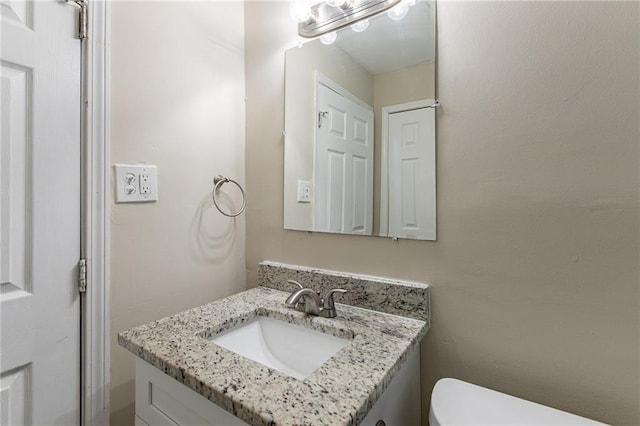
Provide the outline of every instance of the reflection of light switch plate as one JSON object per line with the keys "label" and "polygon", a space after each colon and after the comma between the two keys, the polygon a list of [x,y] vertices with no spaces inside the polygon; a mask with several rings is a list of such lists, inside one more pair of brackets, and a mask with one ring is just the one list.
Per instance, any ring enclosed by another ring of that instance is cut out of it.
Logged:
{"label": "reflection of light switch plate", "polygon": [[298,184],[297,201],[301,203],[311,203],[311,182],[302,180],[298,180]]}
{"label": "reflection of light switch plate", "polygon": [[153,202],[158,200],[157,174],[157,170],[156,166],[143,164],[135,165],[115,164],[115,171],[116,195],[116,203],[141,202]]}

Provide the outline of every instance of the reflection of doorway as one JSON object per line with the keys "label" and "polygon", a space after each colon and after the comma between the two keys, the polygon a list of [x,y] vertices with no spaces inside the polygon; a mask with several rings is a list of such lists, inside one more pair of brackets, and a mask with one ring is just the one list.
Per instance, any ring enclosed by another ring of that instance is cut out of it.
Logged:
{"label": "reflection of doorway", "polygon": [[435,110],[428,107],[433,104],[434,100],[425,100],[384,107],[382,111],[381,205],[380,210],[381,223],[380,234],[385,236],[436,240],[435,153]]}
{"label": "reflection of doorway", "polygon": [[371,107],[337,84],[318,73],[316,89],[316,107],[317,127],[314,157],[314,206],[313,229],[319,231],[370,235],[372,231],[373,209],[373,111]]}

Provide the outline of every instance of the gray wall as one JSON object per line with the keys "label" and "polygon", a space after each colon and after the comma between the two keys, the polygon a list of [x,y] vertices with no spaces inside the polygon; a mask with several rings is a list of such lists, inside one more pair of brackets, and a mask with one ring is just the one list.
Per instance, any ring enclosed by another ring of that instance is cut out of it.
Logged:
{"label": "gray wall", "polygon": [[423,417],[425,422],[431,388],[439,377],[457,377],[581,415],[616,424],[640,424],[639,393],[639,123],[639,4],[635,2],[439,2],[438,7],[438,92],[442,107],[438,112],[437,172],[438,186],[438,242],[432,242],[318,234],[282,230],[284,50],[292,45],[293,36],[285,2],[248,2],[245,9],[247,117],[246,163],[249,204],[247,215],[247,280],[255,286],[257,263],[262,259],[429,282],[433,284],[433,326],[422,346]]}

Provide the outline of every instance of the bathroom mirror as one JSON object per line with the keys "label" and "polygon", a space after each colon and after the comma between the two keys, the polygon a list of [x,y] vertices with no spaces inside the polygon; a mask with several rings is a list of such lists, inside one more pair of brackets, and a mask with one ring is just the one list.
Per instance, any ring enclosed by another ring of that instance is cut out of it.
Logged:
{"label": "bathroom mirror", "polygon": [[333,34],[307,42],[286,51],[285,103],[284,229],[432,240],[436,239],[435,145],[435,1],[415,0],[404,13],[383,13],[354,28],[347,27],[339,31],[330,45]]}

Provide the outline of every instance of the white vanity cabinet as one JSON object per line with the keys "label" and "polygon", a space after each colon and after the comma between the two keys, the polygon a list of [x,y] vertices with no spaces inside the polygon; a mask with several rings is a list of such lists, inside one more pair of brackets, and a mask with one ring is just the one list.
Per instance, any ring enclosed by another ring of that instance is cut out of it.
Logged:
{"label": "white vanity cabinet", "polygon": [[[139,358],[136,358],[136,426],[176,425],[198,425],[243,426],[248,424],[231,414]],[[420,386],[419,349],[416,348],[360,424],[362,426],[420,426]],[[264,392],[270,392],[267,387]]]}
{"label": "white vanity cabinet", "polygon": [[194,425],[246,426],[247,424],[176,380],[139,358],[136,358],[135,373],[135,426],[157,426]]}
{"label": "white vanity cabinet", "polygon": [[[265,287],[258,287],[119,333],[117,342],[136,356],[136,419],[139,425],[218,425],[229,426],[253,424],[320,426],[324,425],[403,426],[418,426],[420,422],[419,346],[430,326],[427,309],[425,315],[408,312],[416,318],[344,305],[339,306],[340,314],[335,318],[317,318],[289,308],[283,302],[291,293]],[[393,288],[394,299],[403,299],[402,305],[428,309],[428,287],[406,286],[409,297]],[[311,336],[315,332],[348,341],[326,358],[316,359],[328,343]],[[245,356],[241,346],[225,347],[218,338],[245,335],[250,350]],[[265,325],[273,322],[265,319],[306,330],[304,339],[287,328],[275,328]],[[261,323],[257,337],[248,332]],[[294,350],[296,357],[282,356],[283,347],[287,353]],[[303,375],[301,380],[296,379],[295,371]],[[382,297],[387,298],[388,282]],[[186,372],[177,366],[190,366]],[[298,342],[291,350],[290,341]]]}
{"label": "white vanity cabinet", "polygon": [[[419,426],[421,422],[420,370],[420,351],[418,347],[408,358],[391,382],[360,424],[360,426]],[[384,423],[378,423],[381,419]]]}

